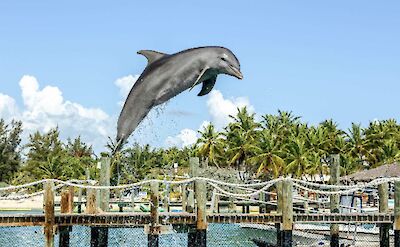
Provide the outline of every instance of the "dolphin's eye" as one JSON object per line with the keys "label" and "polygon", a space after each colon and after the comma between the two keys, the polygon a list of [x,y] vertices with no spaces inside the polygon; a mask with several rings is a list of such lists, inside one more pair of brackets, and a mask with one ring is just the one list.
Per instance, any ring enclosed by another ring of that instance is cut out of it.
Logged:
{"label": "dolphin's eye", "polygon": [[221,57],[221,60],[226,61],[228,61],[223,57]]}

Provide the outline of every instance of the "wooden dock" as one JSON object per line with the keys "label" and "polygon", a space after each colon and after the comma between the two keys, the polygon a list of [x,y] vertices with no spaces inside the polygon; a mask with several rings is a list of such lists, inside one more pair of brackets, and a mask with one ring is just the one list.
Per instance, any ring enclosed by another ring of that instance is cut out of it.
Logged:
{"label": "wooden dock", "polygon": [[[133,197],[131,202],[124,201],[110,200],[110,193],[106,193],[104,187],[100,188],[86,187],[86,199],[82,200],[82,186],[78,192],[80,198],[78,202],[74,202],[74,189],[71,184],[61,192],[61,199],[60,203],[54,202],[55,194],[53,181],[46,181],[45,185],[44,208],[44,214],[24,214],[0,215],[0,227],[14,227],[37,226],[43,227],[45,236],[44,247],[54,247],[54,236],[57,232],[60,234],[58,247],[69,247],[71,226],[83,226],[90,227],[91,247],[108,247],[108,229],[117,227],[132,228],[140,227],[147,229],[142,233],[148,235],[148,247],[159,247],[159,235],[163,233],[163,227],[173,226],[183,226],[187,231],[187,246],[194,247],[205,247],[207,243],[207,232],[208,224],[244,224],[265,225],[276,228],[277,247],[292,247],[293,224],[301,223],[330,224],[330,242],[332,247],[339,246],[340,239],[338,224],[378,224],[380,230],[379,239],[381,247],[389,247],[389,228],[394,224],[394,242],[396,247],[400,247],[400,182],[394,183],[395,193],[394,192],[395,206],[394,211],[388,211],[388,185],[384,183],[379,184],[379,213],[340,213],[337,195],[332,193],[329,213],[322,213],[317,211],[312,213],[299,213],[299,205],[293,199],[293,180],[289,179],[277,180],[274,188],[278,197],[272,210],[257,202],[237,200],[231,194],[224,197],[230,200],[221,201],[213,195],[210,203],[207,197],[207,184],[205,180],[197,179],[191,184],[183,184],[181,202],[171,202],[161,195],[159,186],[161,182],[152,180],[150,185],[150,200],[146,202],[135,202]],[[149,204],[150,212],[122,212],[125,207],[129,207],[131,211],[139,204]],[[190,159],[192,177],[197,177],[196,170],[199,165],[199,159]],[[109,212],[109,204],[117,204],[121,212]],[[109,160],[103,160],[101,165],[107,167],[103,170],[108,172]],[[107,186],[109,175],[102,175],[102,182]],[[250,212],[250,206],[258,206],[259,209],[257,213]],[[221,213],[219,207],[228,207],[228,213]],[[237,206],[242,206],[242,213],[233,212]],[[183,212],[170,212],[171,207],[179,208]],[[59,204],[61,213],[56,213],[55,208]],[[303,211],[308,212],[308,205],[304,205]],[[85,212],[82,213],[82,204],[85,204]],[[76,206],[79,213],[73,213]],[[332,184],[338,183],[335,178]],[[165,212],[160,212],[162,207]]]}

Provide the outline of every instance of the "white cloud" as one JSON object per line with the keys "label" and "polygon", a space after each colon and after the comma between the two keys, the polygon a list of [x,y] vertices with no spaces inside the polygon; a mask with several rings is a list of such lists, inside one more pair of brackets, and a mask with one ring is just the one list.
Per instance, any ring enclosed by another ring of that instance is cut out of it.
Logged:
{"label": "white cloud", "polygon": [[17,106],[14,99],[7,95],[1,94],[0,92],[0,118],[6,119],[7,120],[18,114],[18,111]]}
{"label": "white cloud", "polygon": [[[139,77],[139,75],[127,75],[129,76],[122,77],[117,79],[114,83],[119,89],[121,97],[125,100],[129,93],[131,89]],[[122,101],[121,100],[118,104],[122,106],[124,102]]]}
{"label": "white cloud", "polygon": [[229,99],[224,98],[221,92],[217,90],[210,91],[210,95],[207,101],[207,105],[208,111],[211,117],[211,122],[215,125],[218,130],[226,126],[226,125],[233,120],[228,116],[233,114],[233,116],[237,114],[237,108],[241,108],[246,106],[249,112],[254,113],[254,108],[246,97],[240,97]]}
{"label": "white cloud", "polygon": [[58,87],[50,86],[46,86],[41,90],[39,83],[35,77],[26,75],[22,77],[19,83],[21,90],[24,108],[19,111],[14,99],[6,95],[0,95],[0,118],[8,114],[13,116],[11,117],[23,121],[24,134],[27,135],[35,131],[46,132],[53,128],[58,127],[63,138],[69,137],[73,138],[80,134],[84,141],[92,145],[96,148],[102,148],[108,136],[112,134],[110,131],[113,125],[109,116],[102,110],[98,108],[89,108],[85,107],[80,104],[63,99],[62,91]]}
{"label": "white cloud", "polygon": [[196,143],[197,139],[198,139],[198,135],[197,131],[193,131],[195,130],[184,128],[186,129],[181,130],[180,133],[175,136],[174,137],[170,136],[166,138],[165,145],[169,147],[174,146],[179,147],[183,147],[191,145],[195,143]]}
{"label": "white cloud", "polygon": [[[221,92],[217,90],[213,90],[210,94],[206,104],[207,104],[208,111],[211,117],[211,121],[203,121],[198,129],[201,130],[209,124],[212,123],[219,130],[226,126],[226,125],[233,120],[228,115],[237,115],[237,109],[246,106],[249,112],[252,113],[254,112],[254,108],[246,97],[240,97],[229,99],[224,98]],[[166,146],[173,146],[182,147],[190,145],[195,143],[199,136],[198,132],[192,129],[185,128],[179,132],[176,136],[170,136],[166,138],[165,143]]]}

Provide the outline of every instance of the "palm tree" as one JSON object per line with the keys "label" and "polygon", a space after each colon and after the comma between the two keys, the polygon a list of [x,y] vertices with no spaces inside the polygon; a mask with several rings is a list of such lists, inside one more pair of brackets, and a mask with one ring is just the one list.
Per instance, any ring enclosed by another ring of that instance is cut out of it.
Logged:
{"label": "palm tree", "polygon": [[245,161],[251,156],[255,146],[260,129],[261,125],[254,120],[254,114],[249,114],[246,107],[245,107],[240,109],[238,107],[238,112],[236,116],[229,116],[232,118],[233,122],[228,125],[225,129],[224,135],[226,139],[227,147],[227,154],[229,158],[229,164],[235,164],[239,170],[246,169]]}
{"label": "palm tree", "polygon": [[222,154],[223,144],[223,140],[221,137],[221,133],[215,131],[215,128],[213,124],[209,124],[206,126],[204,126],[202,131],[198,131],[199,134],[200,132],[200,137],[197,141],[198,149],[198,153],[200,157],[204,159],[208,159],[208,162],[213,164],[219,168],[220,168],[218,164],[218,160]]}
{"label": "palm tree", "polygon": [[254,155],[248,159],[250,164],[256,164],[257,168],[257,176],[268,177],[272,177],[276,178],[282,175],[284,171],[285,167],[285,161],[281,158],[282,152],[280,143],[277,140],[275,136],[274,138],[268,130],[264,129],[261,133],[260,138],[256,145],[253,146],[253,151]]}
{"label": "palm tree", "polygon": [[348,152],[352,157],[356,158],[358,162],[362,165],[370,165],[371,160],[372,162],[376,161],[376,158],[370,150],[370,141],[366,138],[364,130],[361,126],[360,124],[356,124],[352,123],[351,129],[349,129],[349,133],[347,133]]}
{"label": "palm tree", "polygon": [[309,169],[311,165],[311,163],[309,159],[310,151],[306,146],[305,144],[305,140],[303,140],[299,138],[292,140],[286,145],[286,156],[285,160],[287,164],[286,168],[286,172],[287,174],[291,174],[295,177],[300,178],[303,174],[307,174]]}

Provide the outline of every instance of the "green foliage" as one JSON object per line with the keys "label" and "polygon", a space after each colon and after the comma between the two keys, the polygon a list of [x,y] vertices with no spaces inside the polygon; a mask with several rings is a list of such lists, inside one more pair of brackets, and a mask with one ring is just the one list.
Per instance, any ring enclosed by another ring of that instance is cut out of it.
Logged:
{"label": "green foliage", "polygon": [[[100,154],[111,157],[112,184],[130,183],[149,178],[161,178],[172,173],[174,163],[178,163],[180,175],[187,172],[189,157],[198,156],[202,162],[208,162],[209,166],[222,172],[237,170],[243,171],[254,178],[269,179],[287,175],[310,179],[327,174],[330,154],[340,154],[341,162],[341,175],[347,175],[360,170],[367,169],[400,160],[400,125],[393,119],[372,122],[365,128],[358,124],[353,123],[347,131],[341,130],[333,120],[327,120],[315,125],[309,125],[290,112],[280,111],[276,114],[266,114],[259,120],[245,108],[240,108],[235,116],[231,116],[231,122],[221,131],[216,130],[213,124],[209,124],[199,131],[199,138],[195,145],[183,148],[153,148],[148,145],[117,145],[111,141],[107,146],[108,152]],[[98,171],[92,148],[81,141],[80,137],[63,143],[60,141],[58,128],[43,134],[37,132],[31,135],[26,146],[26,158],[21,163],[21,122],[12,122],[9,126],[1,119],[0,124],[0,181],[9,182],[12,178],[19,183],[46,178],[69,179],[74,178],[85,179],[85,170],[89,170],[93,179],[98,179]]]}
{"label": "green foliage", "polygon": [[6,124],[4,120],[0,119],[0,181],[8,182],[12,179],[15,172],[19,169],[21,161],[20,145],[21,141],[22,123],[18,121],[12,121],[10,125]]}
{"label": "green foliage", "polygon": [[83,143],[79,137],[74,140],[69,140],[65,145],[60,141],[58,128],[50,130],[49,132],[43,134],[36,132],[29,137],[29,143],[25,145],[28,150],[25,163],[20,172],[16,178],[16,182],[25,182],[35,180],[51,178],[64,180],[73,179],[84,179],[85,168],[89,168],[95,163],[92,157],[92,148]]}

